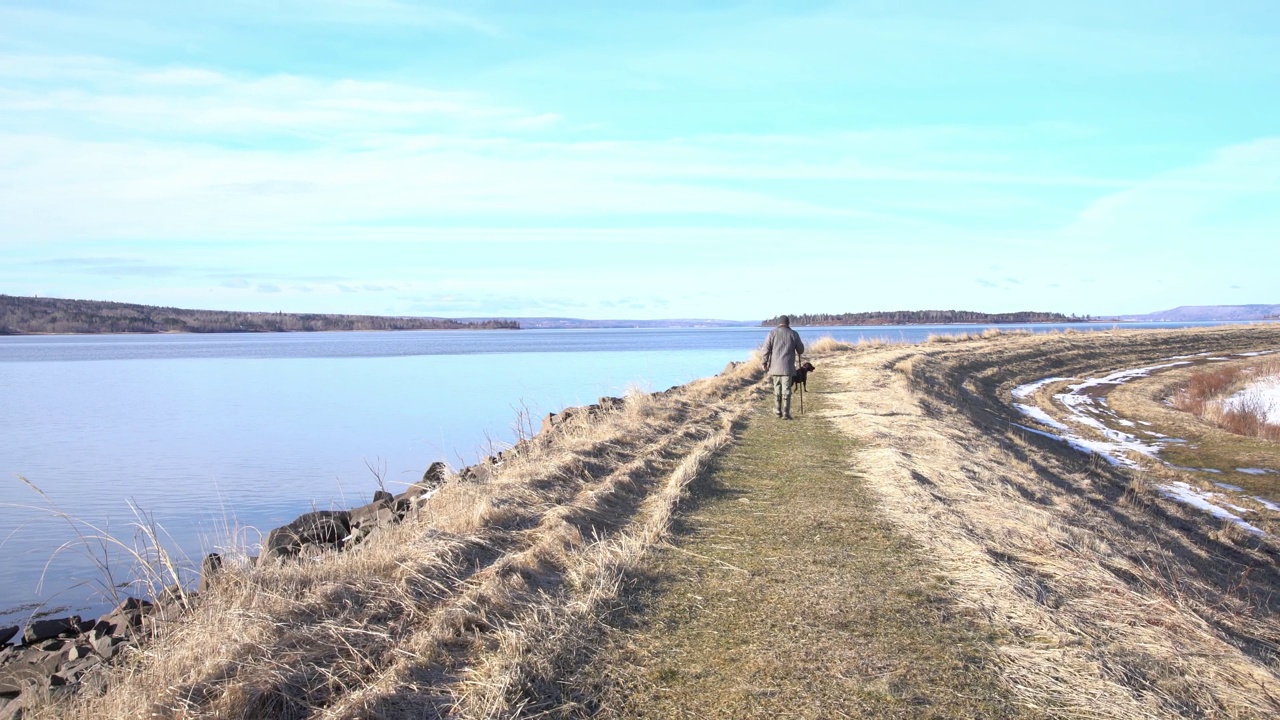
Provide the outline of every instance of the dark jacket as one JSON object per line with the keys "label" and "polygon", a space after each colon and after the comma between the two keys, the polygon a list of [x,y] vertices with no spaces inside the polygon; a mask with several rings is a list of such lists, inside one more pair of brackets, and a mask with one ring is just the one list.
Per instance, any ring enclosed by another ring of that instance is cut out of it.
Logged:
{"label": "dark jacket", "polygon": [[766,340],[762,349],[762,359],[766,372],[772,376],[795,376],[797,357],[804,352],[804,347],[799,334],[788,326],[780,325],[772,330]]}

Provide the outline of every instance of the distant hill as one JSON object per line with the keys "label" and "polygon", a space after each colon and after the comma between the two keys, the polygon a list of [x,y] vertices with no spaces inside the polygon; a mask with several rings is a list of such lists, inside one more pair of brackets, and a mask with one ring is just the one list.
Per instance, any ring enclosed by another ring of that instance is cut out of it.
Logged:
{"label": "distant hill", "polygon": [[1181,322],[1212,321],[1243,321],[1273,319],[1280,319],[1280,304],[1251,304],[1241,305],[1181,306],[1168,310],[1138,315],[1128,315],[1112,316],[1104,319],[1110,320],[1143,322],[1156,322],[1160,321]]}
{"label": "distant hill", "polygon": [[442,318],[364,316],[356,315],[305,314],[195,310],[111,302],[67,299],[19,297],[0,295],[0,335],[51,333],[81,334],[186,332],[195,333],[402,330],[485,329],[519,329],[519,323],[512,320],[481,320],[466,322]]}
{"label": "distant hill", "polygon": [[[847,325],[857,326],[935,324],[998,324],[1021,323],[1059,323],[1086,322],[1092,319],[1087,316],[1064,315],[1060,313],[1028,311],[1008,313],[985,313],[970,311],[944,310],[926,310],[922,311],[901,311],[828,314],[802,314],[789,316],[793,326],[824,326]],[[761,325],[775,325],[777,317],[764,320]]]}
{"label": "distant hill", "polygon": [[622,319],[605,319],[601,320],[552,317],[517,317],[512,319],[520,324],[521,328],[530,329],[647,328],[692,328],[715,327],[750,327],[759,325],[756,321],[740,321],[709,319],[670,319],[648,320]]}

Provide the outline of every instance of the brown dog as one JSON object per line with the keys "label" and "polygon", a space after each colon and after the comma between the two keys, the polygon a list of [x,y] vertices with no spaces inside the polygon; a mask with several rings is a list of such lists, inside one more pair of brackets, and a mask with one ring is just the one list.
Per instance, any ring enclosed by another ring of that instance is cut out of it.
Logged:
{"label": "brown dog", "polygon": [[803,397],[805,392],[807,392],[807,378],[809,373],[815,370],[815,366],[810,362],[806,361],[797,367],[796,373],[792,376],[792,382],[793,390],[799,393],[800,402],[799,405],[801,414],[803,412]]}
{"label": "brown dog", "polygon": [[793,377],[793,387],[798,386],[807,391],[807,377],[809,373],[815,370],[815,366],[810,362],[804,361],[797,369]]}

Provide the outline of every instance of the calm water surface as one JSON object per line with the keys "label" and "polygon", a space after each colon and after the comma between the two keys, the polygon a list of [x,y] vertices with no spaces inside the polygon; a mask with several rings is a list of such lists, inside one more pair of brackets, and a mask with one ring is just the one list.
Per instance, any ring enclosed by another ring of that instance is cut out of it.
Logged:
{"label": "calm water surface", "polygon": [[[729,361],[742,361],[766,336],[765,328],[714,328],[183,335],[0,337],[0,624],[21,624],[34,615],[75,612],[89,616],[103,609],[104,576],[80,539],[102,531],[131,544],[137,507],[160,528],[170,549],[198,564],[203,554],[233,543],[252,546],[268,530],[314,508],[344,508],[366,503],[378,485],[372,467],[393,492],[418,479],[429,463],[441,459],[457,469],[515,441],[520,417],[532,417],[535,430],[544,414],[636,388],[653,392],[720,372]],[[901,327],[799,329],[806,341],[826,334],[852,341],[868,337],[915,343],[931,333],[981,330],[983,326]],[[127,561],[113,552],[117,580],[127,579]],[[1064,326],[1024,326],[1042,332]]]}

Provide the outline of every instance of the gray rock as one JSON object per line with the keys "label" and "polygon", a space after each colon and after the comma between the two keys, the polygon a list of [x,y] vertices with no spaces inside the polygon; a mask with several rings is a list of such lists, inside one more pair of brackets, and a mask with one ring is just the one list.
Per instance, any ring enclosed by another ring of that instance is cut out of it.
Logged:
{"label": "gray rock", "polygon": [[353,529],[384,522],[394,514],[390,507],[394,501],[394,496],[389,500],[379,499],[367,505],[351,510],[349,517],[349,524]]}
{"label": "gray rock", "polygon": [[20,628],[16,625],[7,627],[0,628],[0,645],[7,644],[18,633]]}
{"label": "gray rock", "polygon": [[302,515],[287,525],[273,530],[268,535],[263,544],[263,555],[275,557],[295,556],[305,543],[320,544],[330,543],[338,544],[350,534],[349,512],[345,511],[317,511]]}
{"label": "gray rock", "polygon": [[80,619],[78,615],[65,618],[39,620],[29,623],[24,632],[23,639],[25,644],[30,645],[64,634],[71,635],[79,634],[79,627]]}
{"label": "gray rock", "polygon": [[394,498],[393,494],[384,490],[376,490],[373,495],[372,503],[376,504],[380,502],[386,503],[390,503]]}
{"label": "gray rock", "polygon": [[92,645],[78,644],[72,644],[66,648],[64,655],[66,662],[72,663],[81,659],[91,656],[94,651]]}
{"label": "gray rock", "polygon": [[419,484],[423,486],[428,490],[443,485],[446,480],[446,467],[443,462],[437,461],[431,464],[424,473],[422,479]]}
{"label": "gray rock", "polygon": [[20,693],[28,686],[47,687],[49,678],[61,667],[63,660],[60,652],[47,652],[34,648],[28,648],[19,658],[0,667],[0,695],[14,695]]}
{"label": "gray rock", "polygon": [[132,635],[141,624],[142,618],[153,610],[153,605],[149,601],[129,597],[122,601],[110,612],[100,618],[93,627],[93,634],[98,635]]}
{"label": "gray rock", "polygon": [[0,698],[0,720],[21,720],[25,715],[25,706],[22,698],[15,697],[11,699],[7,699]]}
{"label": "gray rock", "polygon": [[216,553],[210,553],[203,559],[200,580],[198,587],[198,592],[203,593],[209,589],[214,578],[221,570],[223,565],[223,560],[220,554]]}
{"label": "gray rock", "polygon": [[115,655],[117,651],[117,647],[124,642],[123,638],[110,635],[101,635],[92,641],[93,650],[98,656],[109,659]]}

